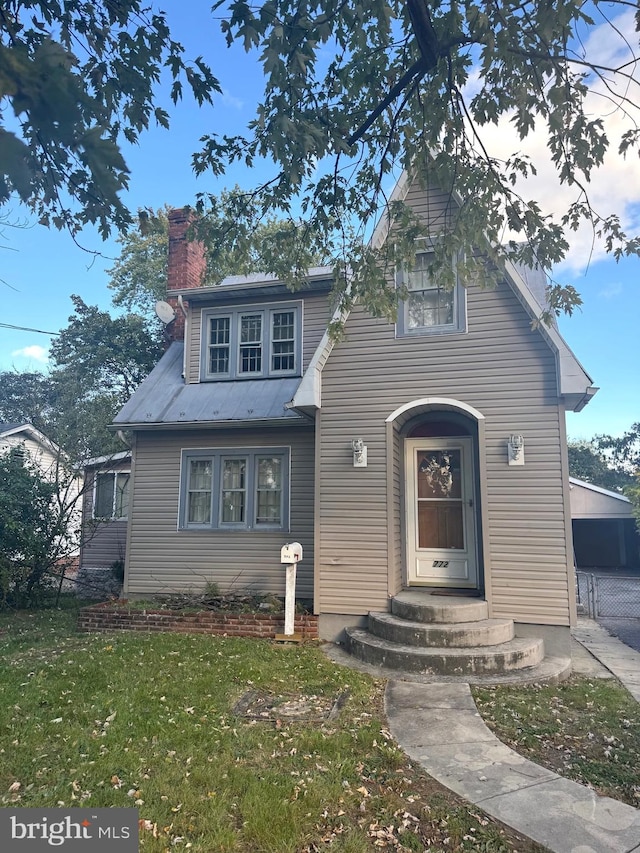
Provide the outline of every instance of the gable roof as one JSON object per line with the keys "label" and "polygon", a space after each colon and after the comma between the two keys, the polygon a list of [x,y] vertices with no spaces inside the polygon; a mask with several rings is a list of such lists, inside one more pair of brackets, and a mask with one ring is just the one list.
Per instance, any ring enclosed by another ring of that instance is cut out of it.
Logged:
{"label": "gable roof", "polygon": [[306,419],[301,415],[284,407],[296,392],[300,377],[213,382],[186,384],[182,375],[184,351],[184,342],[174,342],[114,419],[113,427],[146,427],[167,428],[179,425],[183,428],[216,427],[220,428],[244,422],[256,425],[266,422],[307,423]]}
{"label": "gable roof", "polygon": [[[567,408],[573,411],[580,411],[598,390],[554,324],[548,326],[540,322],[537,328],[555,355],[559,394],[564,398]],[[511,288],[533,321],[537,321],[544,309],[544,295],[546,287],[546,276],[542,270],[526,270],[508,261],[504,265],[505,281]],[[306,412],[321,407],[321,372],[336,342],[326,331],[301,381],[297,391],[289,406]],[[374,229],[370,242],[370,247],[379,248],[388,237],[390,228],[389,217],[385,211]],[[408,173],[404,170],[397,182],[388,201],[403,200],[406,196],[411,184]],[[344,322],[348,317],[337,312],[332,319]]]}
{"label": "gable roof", "polygon": [[18,436],[23,433],[32,440],[54,453],[62,453],[61,448],[35,427],[31,423],[27,422],[16,423],[0,422],[0,439],[9,438],[13,436]]}
{"label": "gable roof", "polygon": [[569,477],[570,484],[617,500],[629,504],[631,503],[629,498],[622,494],[614,492],[579,479],[574,477]]}
{"label": "gable roof", "polygon": [[571,515],[573,519],[629,519],[633,517],[631,501],[623,495],[575,478],[569,477],[570,493]]}

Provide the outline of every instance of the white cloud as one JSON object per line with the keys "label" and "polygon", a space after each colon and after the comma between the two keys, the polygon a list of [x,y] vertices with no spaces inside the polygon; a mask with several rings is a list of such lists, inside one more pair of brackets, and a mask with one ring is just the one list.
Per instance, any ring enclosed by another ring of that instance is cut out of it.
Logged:
{"label": "white cloud", "polygon": [[242,110],[244,106],[244,101],[230,94],[228,91],[224,90],[220,95],[220,99],[225,106],[230,107],[237,110]]}
{"label": "white cloud", "polygon": [[[631,235],[640,232],[640,159],[635,151],[630,151],[625,159],[617,152],[623,132],[640,123],[640,106],[625,104],[624,108],[615,105],[612,92],[640,103],[640,73],[636,70],[636,79],[630,83],[628,79],[608,72],[606,81],[593,76],[589,81],[590,91],[586,101],[586,109],[592,118],[601,117],[610,145],[603,166],[592,174],[586,188],[593,211],[605,217],[615,213],[619,215],[622,227]],[[537,175],[518,184],[517,189],[526,198],[536,199],[544,212],[559,217],[579,195],[578,188],[561,184],[547,148],[547,134],[543,124],[522,142],[506,116],[498,125],[481,128],[481,137],[486,148],[494,156],[505,159],[517,152],[525,152],[536,166]],[[589,60],[610,68],[619,67],[630,60],[630,50],[624,48],[625,38],[630,45],[637,43],[633,11],[628,11],[616,18],[613,24],[605,23],[592,30],[583,44],[583,53]],[[586,224],[576,232],[567,232],[571,250],[557,271],[571,275],[584,271],[589,264],[606,257],[605,245],[595,237],[591,228]],[[631,74],[632,65],[625,70]],[[474,78],[472,87],[478,84]]]}
{"label": "white cloud", "polygon": [[48,364],[48,351],[40,345],[32,345],[31,346],[27,346],[12,352],[11,356],[30,359],[43,364]]}
{"label": "white cloud", "polygon": [[616,298],[623,293],[623,287],[621,282],[608,282],[598,293],[599,297],[608,301]]}

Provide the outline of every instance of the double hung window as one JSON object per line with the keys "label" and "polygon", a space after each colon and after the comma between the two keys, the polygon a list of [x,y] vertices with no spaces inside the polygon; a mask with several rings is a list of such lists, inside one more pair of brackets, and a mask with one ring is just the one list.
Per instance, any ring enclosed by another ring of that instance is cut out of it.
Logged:
{"label": "double hung window", "polygon": [[444,287],[433,279],[430,269],[435,257],[433,250],[417,252],[413,268],[398,271],[398,283],[405,286],[407,291],[406,298],[400,304],[398,314],[398,334],[403,335],[414,335],[463,331],[465,327],[465,291],[458,283],[450,289]]}
{"label": "double hung window", "polygon": [[193,529],[286,529],[288,525],[288,509],[289,451],[285,448],[267,448],[263,449],[244,449],[183,451],[179,527]]}
{"label": "double hung window", "polygon": [[98,473],[95,478],[93,512],[93,518],[98,519],[121,520],[127,519],[129,507],[129,488],[130,472],[109,472],[107,473]]}
{"label": "double hung window", "polygon": [[300,374],[301,340],[300,319],[301,309],[299,304],[284,303],[277,305],[241,308],[210,309],[203,311],[202,366],[201,377],[206,380],[223,379],[262,378]]}

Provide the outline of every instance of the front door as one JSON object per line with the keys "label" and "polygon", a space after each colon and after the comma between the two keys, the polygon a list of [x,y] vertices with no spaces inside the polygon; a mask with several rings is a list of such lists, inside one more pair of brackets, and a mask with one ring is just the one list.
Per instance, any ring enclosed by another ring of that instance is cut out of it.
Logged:
{"label": "front door", "polygon": [[408,585],[476,588],[478,583],[477,572],[474,475],[472,439],[464,437],[449,438],[418,438],[405,440],[407,497],[406,510]]}

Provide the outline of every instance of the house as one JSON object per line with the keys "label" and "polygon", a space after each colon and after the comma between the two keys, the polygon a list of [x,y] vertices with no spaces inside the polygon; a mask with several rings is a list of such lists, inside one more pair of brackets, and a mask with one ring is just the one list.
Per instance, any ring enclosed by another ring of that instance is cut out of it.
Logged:
{"label": "house", "polygon": [[64,456],[63,451],[53,442],[31,424],[26,422],[12,423],[0,422],[0,453],[4,453],[14,447],[23,448],[28,454],[31,461],[44,476],[55,477],[57,467]]}
{"label": "house", "polygon": [[[142,596],[216,583],[223,589],[251,587],[282,595],[285,577],[279,559],[281,545],[293,539],[303,544],[303,560],[298,567],[298,597],[312,600],[322,638],[337,639],[366,622],[368,613],[386,613],[403,590],[463,591],[480,598],[489,617],[513,621],[517,637],[543,636],[547,650],[566,652],[576,612],[564,412],[581,410],[596,390],[554,325],[531,327],[542,306],[532,291],[537,279],[508,264],[495,290],[461,282],[449,293],[429,281],[427,245],[418,246],[414,272],[406,273],[410,297],[399,306],[397,323],[373,317],[357,306],[346,319],[341,341],[329,336],[331,269],[310,269],[305,288],[292,294],[282,283],[265,276],[226,279],[218,286],[200,287],[204,263],[203,248],[185,239],[187,211],[171,212],[168,300],[174,306],[173,341],[162,359],[116,417],[114,426],[134,434],[125,595]],[[450,201],[446,194],[403,176],[394,191],[430,225]],[[372,238],[377,244],[387,238],[383,222]]]}
{"label": "house", "polygon": [[570,482],[570,495],[575,563],[577,570],[620,570],[627,575],[632,571],[640,572],[640,538],[638,534],[629,499],[622,495],[571,477]]}
{"label": "house", "polygon": [[14,448],[21,448],[27,455],[29,460],[44,479],[58,484],[58,497],[68,510],[68,535],[60,541],[60,553],[65,556],[60,562],[67,578],[73,577],[77,570],[79,549],[78,545],[81,516],[79,502],[81,491],[81,480],[72,468],[66,455],[62,449],[39,430],[28,422],[0,422],[0,455]]}
{"label": "house", "polygon": [[84,465],[84,486],[82,502],[82,535],[77,586],[78,594],[84,597],[92,597],[119,592],[121,583],[118,578],[120,570],[124,571],[124,566],[129,508],[129,488],[131,465],[131,451],[124,451],[90,459]]}

